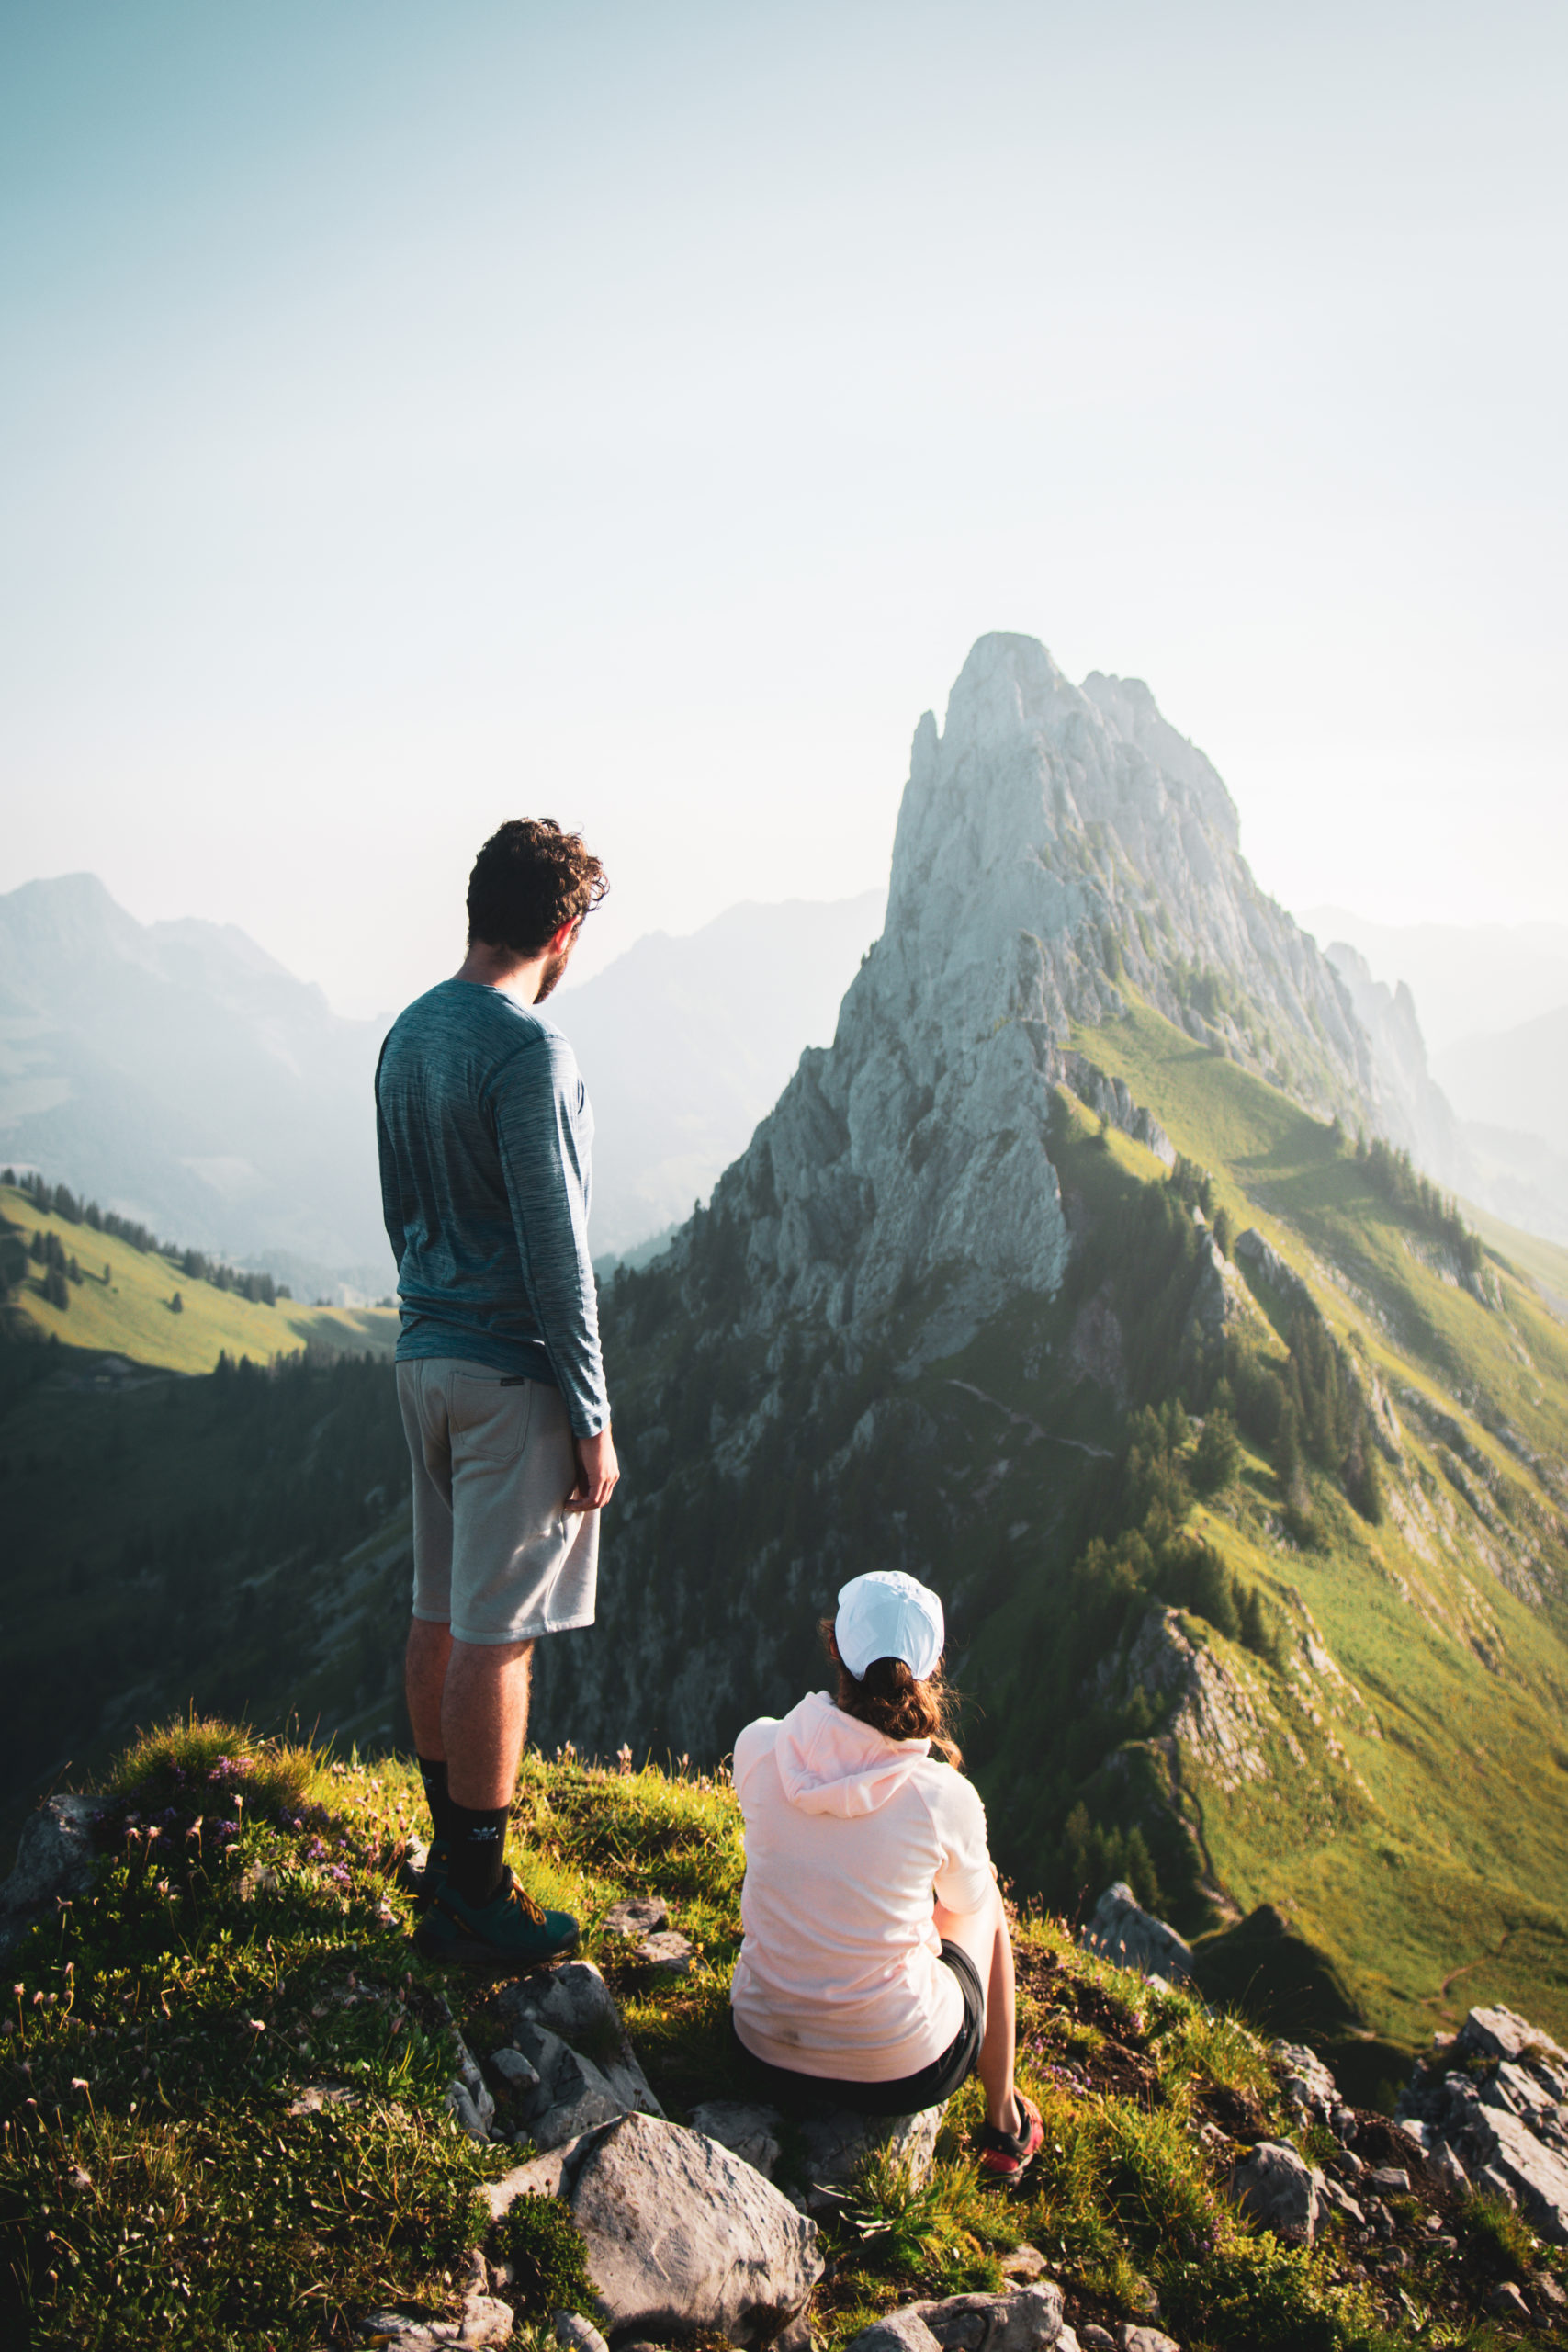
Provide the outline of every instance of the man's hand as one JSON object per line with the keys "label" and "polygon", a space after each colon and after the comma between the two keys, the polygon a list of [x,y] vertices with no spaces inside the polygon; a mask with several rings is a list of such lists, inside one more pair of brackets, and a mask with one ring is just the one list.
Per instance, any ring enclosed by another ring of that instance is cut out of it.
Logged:
{"label": "man's hand", "polygon": [[615,1450],[609,1427],[593,1438],[573,1437],[578,1466],[577,1483],[563,1506],[567,1511],[585,1512],[603,1509],[618,1481],[619,1472]]}

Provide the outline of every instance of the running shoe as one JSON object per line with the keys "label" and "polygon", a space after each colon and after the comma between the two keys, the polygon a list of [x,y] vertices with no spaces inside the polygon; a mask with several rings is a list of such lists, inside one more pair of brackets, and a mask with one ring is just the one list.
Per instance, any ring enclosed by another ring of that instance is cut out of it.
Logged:
{"label": "running shoe", "polygon": [[985,2121],[978,2133],[980,2171],[993,2178],[1006,2182],[1020,2180],[1043,2144],[1043,2125],[1038,2108],[1025,2095],[1014,2089],[1014,2104],[1023,2128],[1016,2134],[1007,2133]]}
{"label": "running shoe", "polygon": [[469,1905],[446,1881],[435,1890],[413,1937],[417,1948],[428,1960],[458,1962],[476,1966],[525,1968],[558,1959],[576,1945],[581,1931],[577,1919],[562,1912],[545,1910],[520,1886],[508,1867],[494,1895],[485,1905]]}

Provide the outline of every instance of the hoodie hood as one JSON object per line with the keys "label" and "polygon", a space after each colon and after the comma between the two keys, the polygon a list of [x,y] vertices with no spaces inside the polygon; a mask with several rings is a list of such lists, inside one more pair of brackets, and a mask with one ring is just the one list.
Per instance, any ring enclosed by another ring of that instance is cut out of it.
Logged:
{"label": "hoodie hood", "polygon": [[930,1752],[929,1738],[897,1742],[840,1711],[826,1693],[809,1693],[778,1725],[773,1752],[784,1792],[789,1802],[806,1813],[857,1816],[876,1812],[903,1786]]}

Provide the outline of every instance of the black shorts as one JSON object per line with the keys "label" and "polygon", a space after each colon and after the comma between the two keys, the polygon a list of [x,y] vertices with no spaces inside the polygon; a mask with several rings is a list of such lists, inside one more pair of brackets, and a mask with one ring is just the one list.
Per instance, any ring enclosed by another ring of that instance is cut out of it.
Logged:
{"label": "black shorts", "polygon": [[916,2073],[896,2080],[873,2082],[830,2079],[778,2067],[756,2057],[739,2038],[731,2011],[731,2033],[750,2086],[786,2111],[819,2103],[874,2116],[913,2114],[946,2103],[975,2071],[985,2030],[985,1993],[970,1956],[958,1944],[943,1939],[940,1956],[958,1979],[964,2005],[964,2020],[949,2049]]}

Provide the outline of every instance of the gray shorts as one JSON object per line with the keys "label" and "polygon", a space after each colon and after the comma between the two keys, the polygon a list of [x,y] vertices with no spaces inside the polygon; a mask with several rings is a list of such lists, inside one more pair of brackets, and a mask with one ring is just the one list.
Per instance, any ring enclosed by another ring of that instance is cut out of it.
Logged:
{"label": "gray shorts", "polygon": [[426,1622],[449,1623],[454,1639],[475,1645],[502,1645],[593,1623],[600,1515],[563,1510],[579,1474],[567,1408],[558,1390],[457,1358],[404,1360],[396,1365],[399,1396],[413,1473],[413,1616]]}

